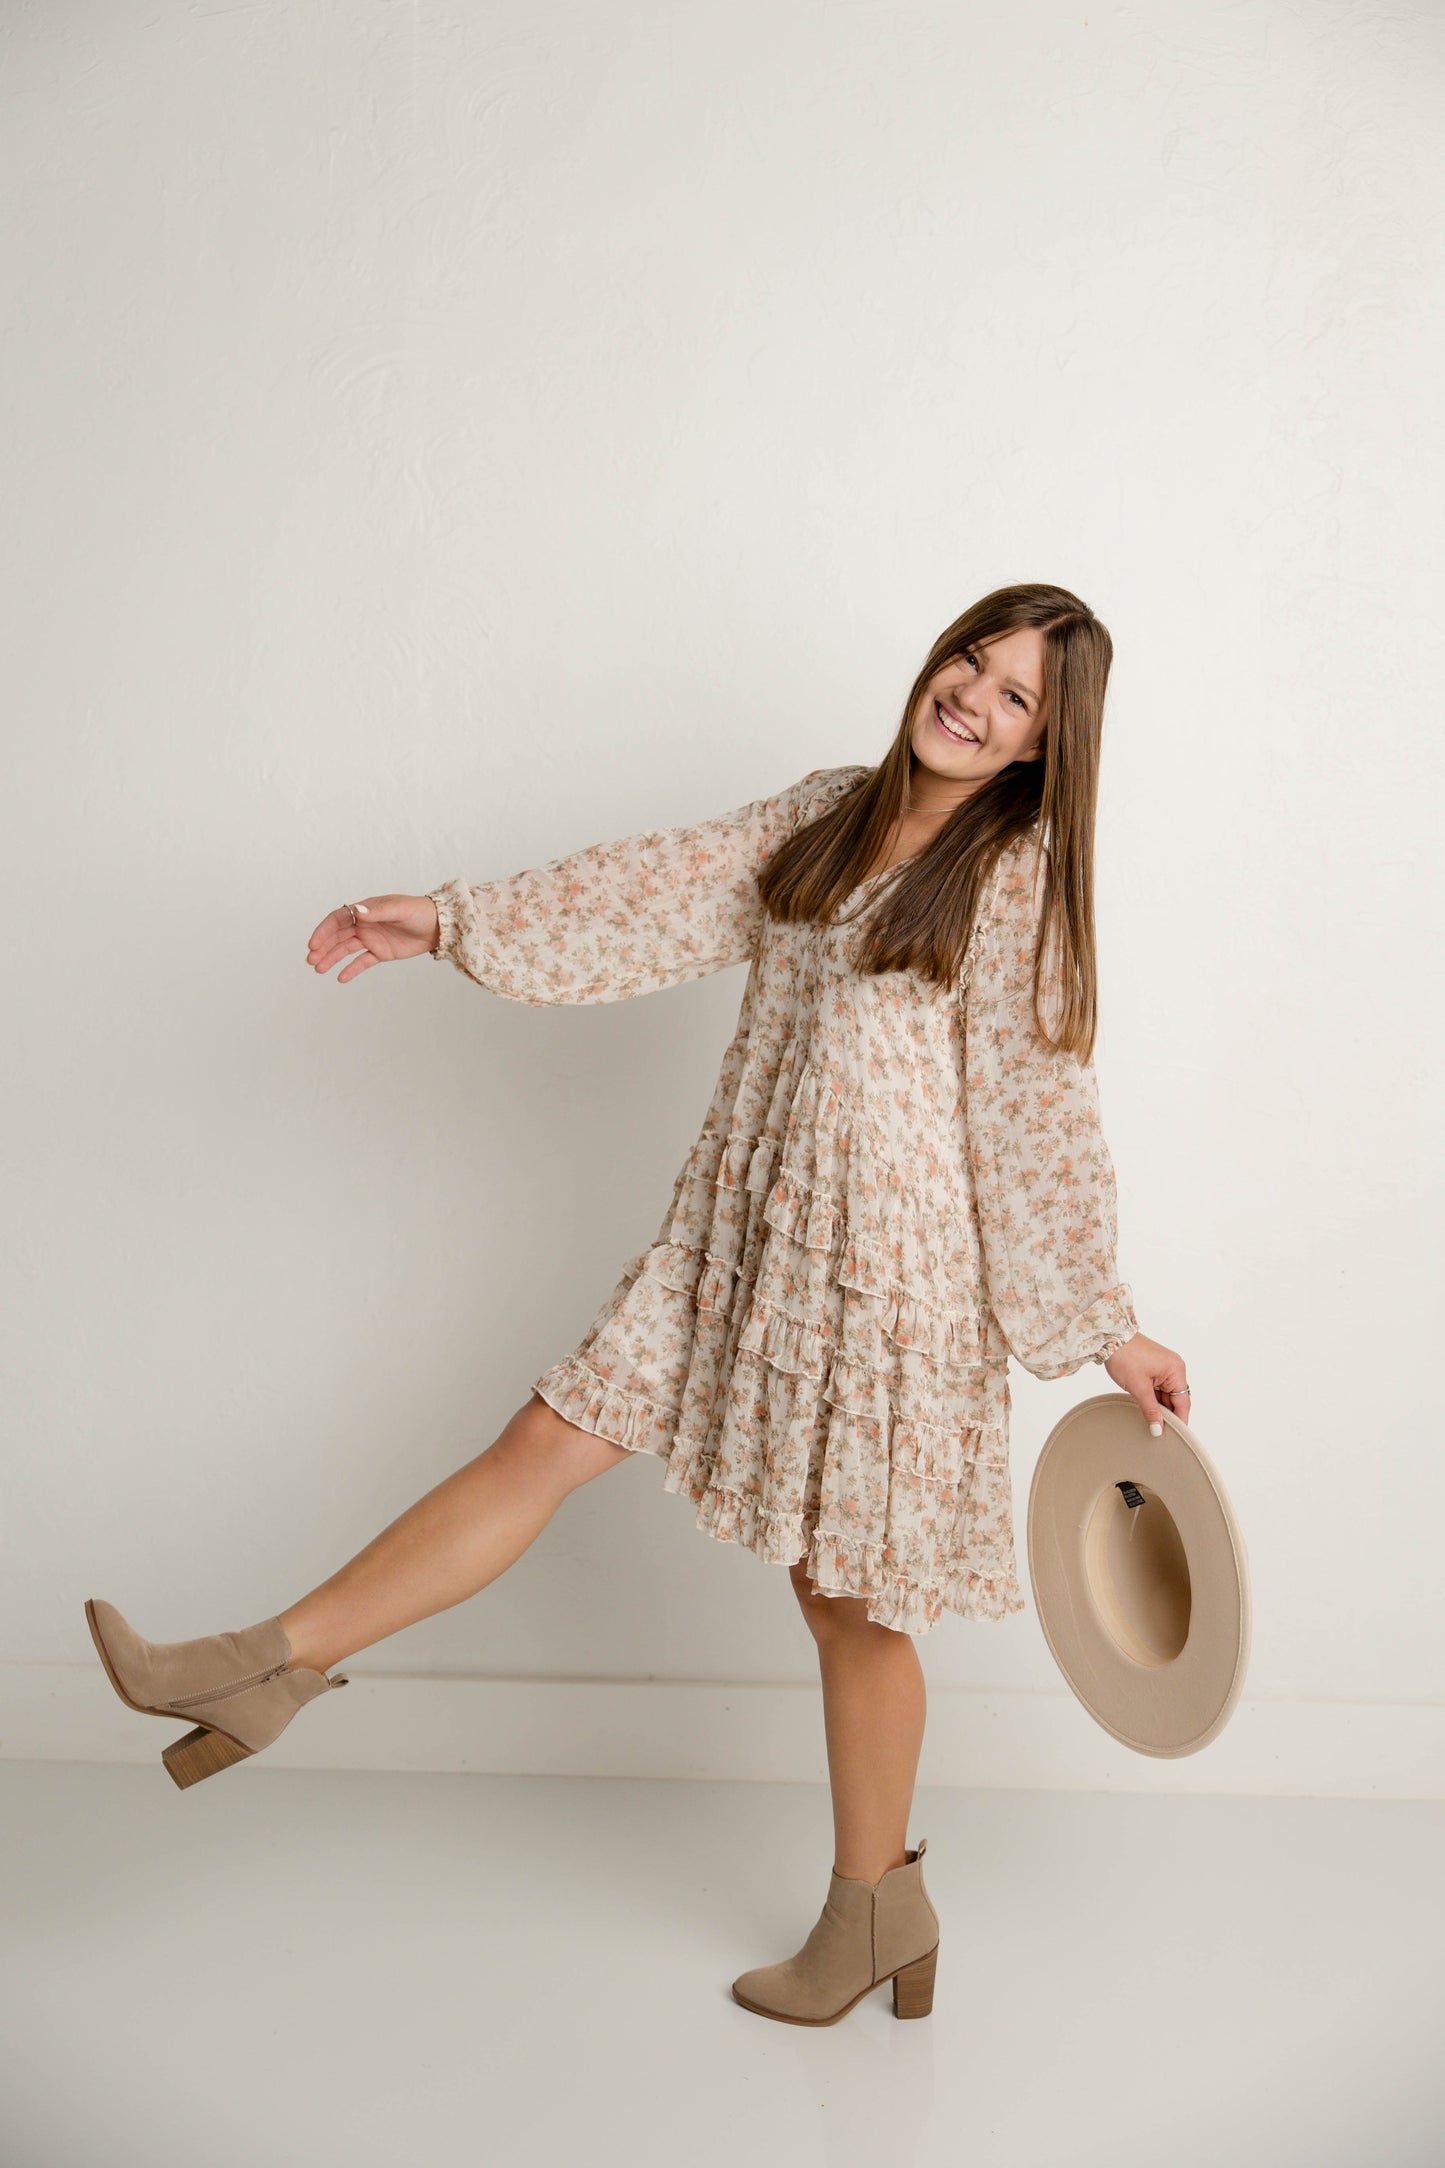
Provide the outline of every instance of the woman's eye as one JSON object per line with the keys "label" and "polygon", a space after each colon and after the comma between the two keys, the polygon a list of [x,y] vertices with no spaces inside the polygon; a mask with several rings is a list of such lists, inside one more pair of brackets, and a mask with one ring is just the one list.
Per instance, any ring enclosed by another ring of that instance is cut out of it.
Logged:
{"label": "woman's eye", "polygon": [[[971,651],[964,651],[962,659],[971,666],[977,669],[976,655]],[[1012,698],[1022,708],[1026,708],[1026,703],[1017,693],[1010,691],[1008,697]]]}

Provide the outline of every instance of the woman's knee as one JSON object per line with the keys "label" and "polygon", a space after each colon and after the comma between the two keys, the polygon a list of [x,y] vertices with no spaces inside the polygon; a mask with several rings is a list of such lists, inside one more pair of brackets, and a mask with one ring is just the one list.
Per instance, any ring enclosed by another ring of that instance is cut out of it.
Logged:
{"label": "woman's knee", "polygon": [[867,1623],[867,1605],[864,1599],[822,1593],[807,1575],[805,1558],[789,1565],[790,1580],[806,1623],[816,1639],[854,1632]]}
{"label": "woman's knee", "polygon": [[496,1442],[498,1446],[525,1454],[529,1460],[545,1462],[558,1488],[568,1492],[634,1456],[627,1449],[567,1421],[533,1389],[527,1400],[516,1410]]}

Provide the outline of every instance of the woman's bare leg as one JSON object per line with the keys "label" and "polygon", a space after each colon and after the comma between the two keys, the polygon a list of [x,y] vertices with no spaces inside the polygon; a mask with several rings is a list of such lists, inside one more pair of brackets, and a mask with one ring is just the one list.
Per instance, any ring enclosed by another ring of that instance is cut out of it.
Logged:
{"label": "woman's bare leg", "polygon": [[826,1740],[835,1833],[834,1871],[875,1883],[888,1869],[905,1864],[906,1836],[926,1718],[926,1685],[913,1636],[868,1621],[863,1599],[815,1593],[800,1560],[789,1568],[793,1586],[818,1649],[823,1691]]}
{"label": "woman's bare leg", "polygon": [[408,1625],[461,1602],[495,1579],[528,1547],[570,1492],[631,1455],[627,1451],[568,1423],[534,1392],[485,1451],[449,1475],[385,1528],[343,1567],[278,1616],[293,1648],[291,1668],[306,1666],[324,1671]]}

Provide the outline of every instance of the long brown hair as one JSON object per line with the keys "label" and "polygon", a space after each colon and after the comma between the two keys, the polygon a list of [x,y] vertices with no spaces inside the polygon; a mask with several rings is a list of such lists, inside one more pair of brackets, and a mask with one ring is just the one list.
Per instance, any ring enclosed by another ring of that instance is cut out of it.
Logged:
{"label": "long brown hair", "polygon": [[[1020,627],[1037,627],[1044,641],[1042,758],[1012,762],[964,799],[923,850],[900,862],[873,901],[857,946],[856,968],[868,974],[913,969],[942,988],[954,986],[964,963],[980,902],[1000,854],[1017,839],[1036,834],[1044,868],[1043,903],[1033,967],[1034,1020],[1046,1045],[1090,1060],[1097,1026],[1093,859],[1103,708],[1113,649],[1108,629],[1078,597],[1054,584],[1026,583],[996,589],[970,607],[937,637],[911,687],[894,741],[882,761],[821,816],[789,837],[759,874],[759,893],[770,918],[827,922],[865,877],[910,803],[912,714],[927,684],[944,663]],[[1046,1025],[1040,997],[1044,957],[1053,941],[1049,991],[1054,1020]]]}

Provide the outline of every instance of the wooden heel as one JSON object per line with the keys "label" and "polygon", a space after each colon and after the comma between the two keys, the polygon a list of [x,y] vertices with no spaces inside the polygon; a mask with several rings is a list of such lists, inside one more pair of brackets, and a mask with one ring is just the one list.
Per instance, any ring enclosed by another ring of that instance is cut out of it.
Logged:
{"label": "wooden heel", "polygon": [[932,2009],[937,1958],[937,1944],[922,1958],[902,1968],[893,1975],[893,2006],[895,2016],[901,2018],[921,2017],[930,2014]]}
{"label": "wooden heel", "polygon": [[185,1788],[245,1758],[253,1751],[223,1733],[201,1726],[184,1735],[163,1750],[161,1757],[164,1765],[178,1787]]}

